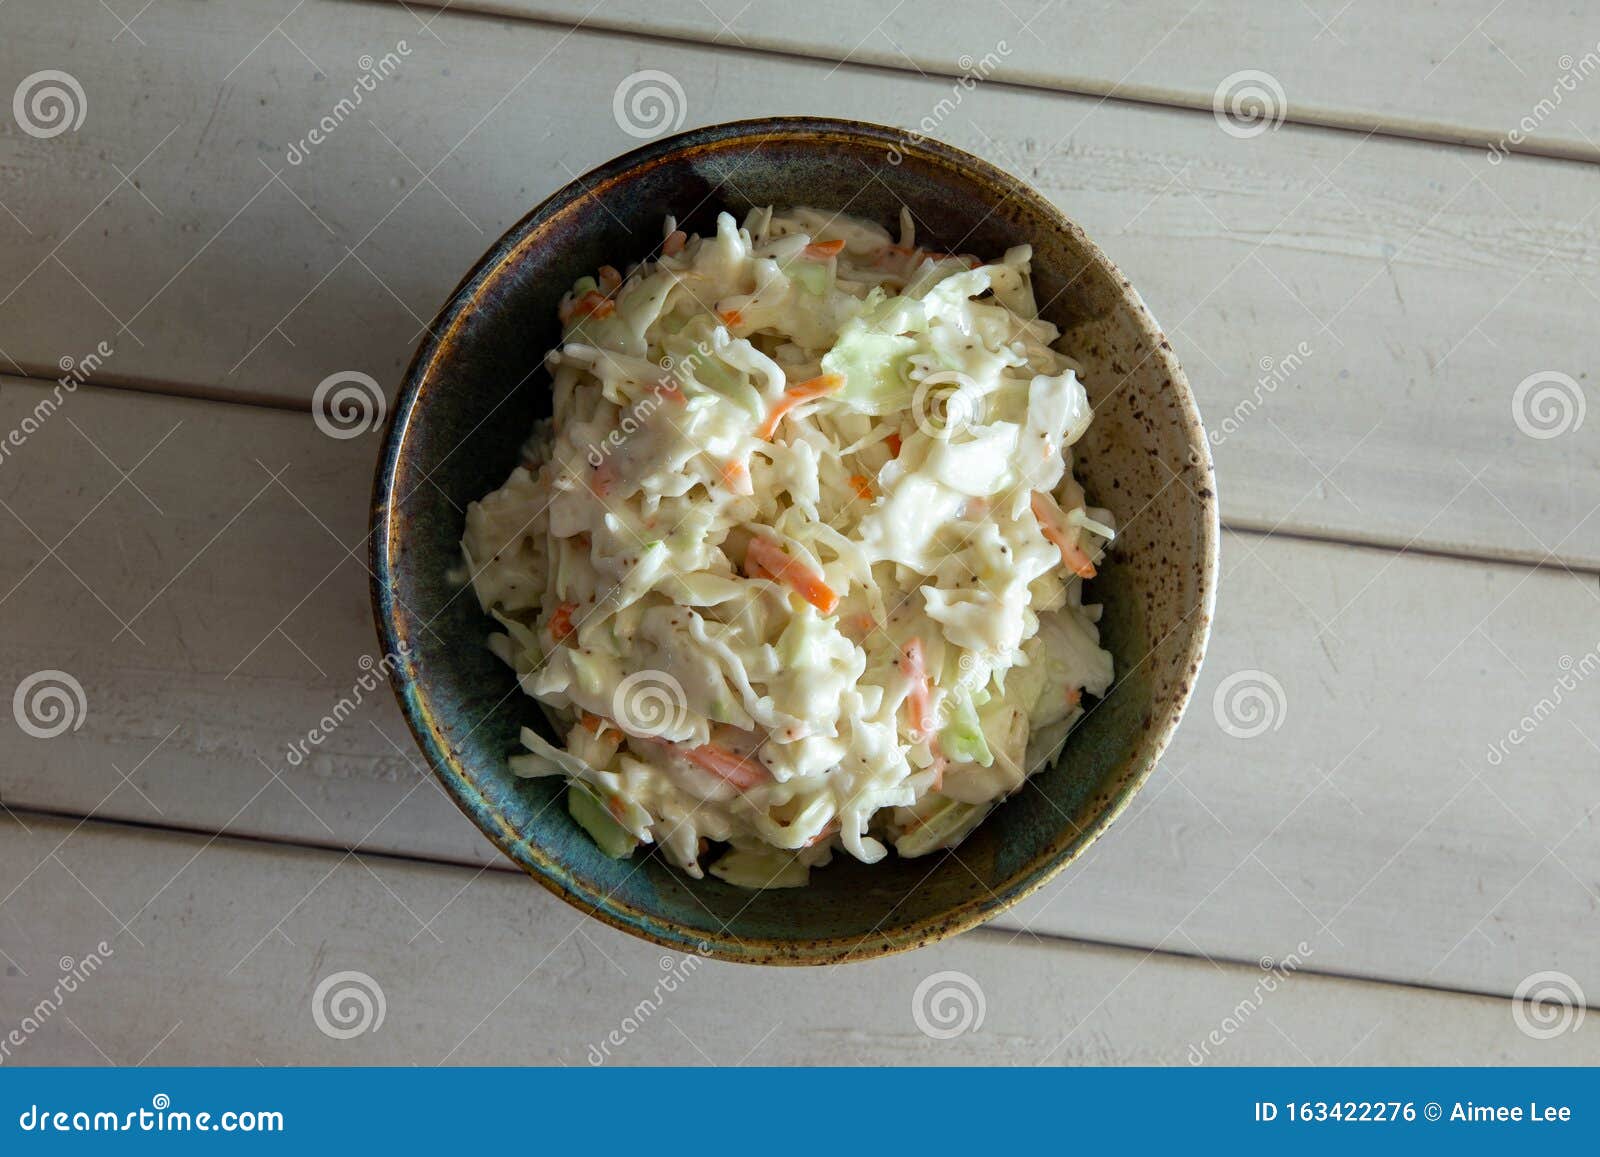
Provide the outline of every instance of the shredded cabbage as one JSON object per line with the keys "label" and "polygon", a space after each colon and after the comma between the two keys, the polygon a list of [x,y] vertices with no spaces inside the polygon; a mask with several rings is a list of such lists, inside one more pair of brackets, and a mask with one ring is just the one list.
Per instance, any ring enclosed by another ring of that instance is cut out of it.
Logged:
{"label": "shredded cabbage", "polygon": [[1071,471],[1072,447],[1093,417],[1074,362],[1052,348],[1060,333],[1035,313],[1027,245],[992,263],[919,249],[908,213],[896,239],[872,223],[804,208],[719,217],[714,235],[684,237],[671,221],[660,254],[622,274],[609,266],[579,280],[562,302],[563,343],[547,356],[555,403],[504,486],[469,507],[461,550],[476,597],[502,628],[488,643],[565,736],[560,748],[526,729],[514,773],[567,779],[570,812],[613,857],[649,843],[696,879],[705,869],[740,887],[799,887],[838,850],[867,862],[954,847],[1047,756],[1114,675],[1083,589],[1113,532],[1111,512],[1089,506]]}

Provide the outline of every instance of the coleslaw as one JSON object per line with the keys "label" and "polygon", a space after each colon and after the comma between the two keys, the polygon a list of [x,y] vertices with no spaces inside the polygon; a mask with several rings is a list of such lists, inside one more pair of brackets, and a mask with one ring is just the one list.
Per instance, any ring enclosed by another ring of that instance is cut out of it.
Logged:
{"label": "coleslaw", "polygon": [[800,886],[839,850],[866,863],[953,847],[1054,755],[1091,695],[1105,694],[1114,671],[1082,589],[1114,534],[1110,512],[1090,506],[1072,471],[1072,448],[1092,419],[1076,363],[1052,348],[1060,333],[1037,315],[1026,244],[990,262],[920,248],[905,210],[897,239],[873,223],[810,209],[756,209],[740,224],[723,212],[712,235],[688,236],[668,217],[658,254],[623,274],[608,266],[576,283],[560,304],[563,340],[545,359],[553,378],[553,416],[539,423],[505,485],[469,507],[461,551],[480,606],[501,625],[488,644],[544,709],[564,747],[525,727],[514,773],[566,778],[568,810],[609,856],[652,844],[679,869],[751,888]]}

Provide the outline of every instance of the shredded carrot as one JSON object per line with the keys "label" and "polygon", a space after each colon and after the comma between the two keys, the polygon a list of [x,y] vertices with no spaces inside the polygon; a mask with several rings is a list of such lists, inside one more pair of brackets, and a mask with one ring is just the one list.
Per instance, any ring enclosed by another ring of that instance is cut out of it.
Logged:
{"label": "shredded carrot", "polygon": [[620,273],[613,267],[609,265],[602,265],[598,271],[598,282],[601,289],[608,296],[621,286],[622,280]]}
{"label": "shredded carrot", "polygon": [[902,440],[900,436],[897,432],[892,432],[886,437],[885,441],[891,453],[891,457],[898,458],[902,447]]}
{"label": "shredded carrot", "polygon": [[919,639],[912,639],[902,649],[900,664],[901,671],[912,683],[906,700],[909,710],[909,724],[911,732],[917,738],[931,738],[934,726],[930,709],[931,685],[925,666],[922,644]]}
{"label": "shredded carrot", "polygon": [[740,327],[744,324],[744,319],[742,314],[739,310],[733,309],[719,311],[718,316],[729,329]]}
{"label": "shredded carrot", "polygon": [[1032,494],[1031,507],[1045,538],[1059,549],[1064,566],[1083,578],[1093,578],[1097,572],[1091,560],[1078,543],[1078,529],[1064,526],[1055,503],[1046,492],[1036,491]]}
{"label": "shredded carrot", "polygon": [[864,475],[858,474],[850,477],[849,481],[857,496],[864,500],[873,498],[873,487],[870,479]]}
{"label": "shredded carrot", "polygon": [[589,490],[598,498],[603,498],[607,495],[617,479],[617,469],[614,463],[607,461],[603,461],[600,465],[593,469]]}
{"label": "shredded carrot", "polygon": [[735,459],[726,463],[722,469],[723,480],[728,489],[737,494],[744,495],[753,494],[753,485],[748,469],[743,462]]}
{"label": "shredded carrot", "polygon": [[825,259],[837,256],[845,247],[845,241],[841,239],[827,241],[813,242],[804,247],[803,253],[806,257],[814,259]]}
{"label": "shredded carrot", "polygon": [[805,847],[813,847],[834,835],[840,830],[840,822],[836,819],[826,824],[819,832],[805,843]]}
{"label": "shredded carrot", "polygon": [[597,734],[604,724],[604,720],[592,713],[584,712],[580,719],[580,725],[589,732]]}
{"label": "shredded carrot", "polygon": [[831,614],[837,605],[839,597],[825,582],[823,576],[797,561],[769,540],[758,535],[750,539],[745,556],[745,569],[748,576],[766,578],[790,587],[825,614]]}
{"label": "shredded carrot", "polygon": [[549,623],[549,629],[553,639],[559,643],[564,641],[575,632],[575,628],[572,622],[572,613],[577,609],[577,603],[565,602],[558,606],[553,613]]}
{"label": "shredded carrot", "polygon": [[675,256],[683,250],[687,241],[687,235],[681,230],[675,230],[666,237],[662,245],[662,253],[666,256]]}
{"label": "shredded carrot", "polygon": [[615,303],[596,291],[588,291],[572,304],[567,320],[573,317],[593,317],[597,319],[603,319],[615,312]]}
{"label": "shredded carrot", "polygon": [[718,745],[710,743],[680,752],[686,759],[742,791],[750,789],[770,779],[770,773],[757,762]]}
{"label": "shredded carrot", "polygon": [[755,431],[757,437],[767,440],[771,440],[785,416],[797,406],[839,390],[844,384],[844,378],[837,374],[824,374],[789,387],[775,404],[765,420]]}
{"label": "shredded carrot", "polygon": [[1076,707],[1080,705],[1082,697],[1082,690],[1079,688],[1069,688],[1066,693],[1065,699],[1068,707]]}
{"label": "shredded carrot", "polygon": [[663,378],[653,387],[656,394],[669,400],[676,404],[684,404],[686,400],[685,396],[675,381],[670,378]]}
{"label": "shredded carrot", "polygon": [[607,798],[607,809],[611,816],[620,823],[625,823],[626,809],[620,797],[614,795]]}

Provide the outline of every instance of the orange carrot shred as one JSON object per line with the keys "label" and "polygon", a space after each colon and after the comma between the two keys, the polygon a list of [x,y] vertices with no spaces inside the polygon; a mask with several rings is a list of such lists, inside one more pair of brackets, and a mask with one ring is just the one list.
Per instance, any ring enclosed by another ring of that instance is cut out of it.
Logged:
{"label": "orange carrot shred", "polygon": [[617,468],[611,461],[603,461],[600,465],[594,468],[589,487],[596,497],[603,498],[607,495],[617,479]]}
{"label": "orange carrot shred", "polygon": [[550,633],[555,641],[562,642],[572,635],[576,629],[572,622],[572,614],[578,604],[566,602],[559,605],[553,613],[549,623]]}
{"label": "orange carrot shred", "polygon": [[831,821],[814,836],[805,843],[804,847],[813,847],[834,835],[840,830],[840,822],[836,819]]}
{"label": "orange carrot shred", "polygon": [[930,679],[926,671],[921,641],[913,638],[902,649],[900,664],[901,671],[912,683],[906,700],[910,717],[908,721],[911,732],[918,739],[932,737],[933,723],[930,707],[931,693]]}
{"label": "orange carrot shred", "polygon": [[718,316],[728,328],[736,328],[742,326],[744,322],[743,314],[737,309],[724,310],[719,312]]}
{"label": "orange carrot shred", "polygon": [[849,481],[857,496],[864,500],[871,499],[873,495],[872,481],[865,475],[858,474],[850,477]]}
{"label": "orange carrot shred", "polygon": [[748,495],[753,493],[753,486],[748,469],[742,461],[732,460],[725,464],[722,470],[722,475],[725,485],[736,494]]}
{"label": "orange carrot shred", "polygon": [[715,744],[708,743],[691,749],[684,750],[680,753],[691,762],[742,791],[750,789],[770,779],[770,772],[756,761]]}
{"label": "orange carrot shred", "polygon": [[813,400],[834,392],[843,387],[845,378],[837,374],[824,374],[789,387],[775,404],[767,417],[755,431],[757,437],[767,440],[771,440],[785,416],[792,410],[805,402]]}
{"label": "orange carrot shred", "polygon": [[840,239],[825,241],[816,241],[805,246],[803,252],[806,257],[816,259],[824,259],[836,256],[845,249],[845,241]]}
{"label": "orange carrot shred", "polygon": [[839,595],[829,587],[822,576],[796,560],[768,539],[758,535],[750,540],[745,557],[745,571],[751,577],[766,578],[790,587],[825,614],[831,614],[839,601]]}
{"label": "orange carrot shred", "polygon": [[1035,491],[1032,496],[1031,507],[1045,538],[1058,548],[1062,557],[1063,565],[1082,578],[1093,578],[1098,572],[1087,554],[1078,543],[1076,529],[1069,531],[1061,527],[1054,501],[1044,492]]}
{"label": "orange carrot shred", "polygon": [[898,458],[902,447],[902,440],[900,436],[897,432],[891,432],[885,440],[893,458]]}
{"label": "orange carrot shred", "polygon": [[595,291],[588,291],[574,302],[570,312],[571,316],[603,319],[615,312],[615,302]]}
{"label": "orange carrot shred", "polygon": [[675,230],[666,237],[662,246],[662,251],[665,256],[675,256],[684,250],[687,240],[687,235],[681,230]]}

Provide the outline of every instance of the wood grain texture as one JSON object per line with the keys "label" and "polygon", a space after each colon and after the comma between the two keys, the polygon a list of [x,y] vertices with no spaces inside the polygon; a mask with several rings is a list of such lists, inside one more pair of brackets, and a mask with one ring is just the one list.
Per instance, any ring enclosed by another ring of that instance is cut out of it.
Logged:
{"label": "wood grain texture", "polygon": [[[1600,991],[1600,844],[1595,839],[1600,648],[1594,579],[1554,569],[1494,566],[1244,533],[1228,535],[1214,641],[1191,711],[1162,766],[1128,812],[1082,860],[1000,926],[1247,961],[1308,941],[1320,970],[1506,995],[1532,971],[1556,966]],[[0,692],[41,670],[66,670],[85,687],[83,726],[51,740],[31,737],[0,712],[0,799],[19,807],[486,864],[495,854],[425,774],[386,688],[359,689],[374,654],[362,541],[375,436],[339,442],[320,433],[308,414],[84,387],[0,462],[0,607],[7,625]],[[45,389],[13,380],[0,389],[0,428],[22,428]],[[286,752],[344,700],[354,711],[297,767]]]}
{"label": "wood grain texture", "polygon": [[[1167,326],[1214,431],[1225,517],[1236,526],[1570,565],[1600,567],[1600,424],[1590,422],[1552,439],[1522,434],[1512,412],[1518,384],[1542,370],[1570,375],[1570,405],[1589,388],[1571,344],[1588,326],[1600,283],[1590,167],[1521,156],[1493,166],[1479,152],[1291,125],[1245,141],[1224,133],[1210,115],[990,85],[952,97],[950,81],[711,47],[444,13],[431,22],[398,6],[331,3],[153,5],[136,22],[144,46],[79,31],[109,18],[96,2],[69,0],[0,10],[0,72],[10,77],[53,61],[83,78],[88,106],[82,127],[44,141],[14,131],[0,139],[7,272],[0,276],[0,364],[46,376],[107,340],[114,350],[97,379],[303,407],[329,373],[359,369],[392,389],[426,321],[487,244],[540,198],[591,166],[638,143],[614,118],[611,97],[627,77],[646,68],[668,72],[683,90],[683,124],[799,110],[915,126],[942,108],[933,134],[979,153],[1033,182],[1105,244]],[[287,153],[354,91],[364,59],[395,52],[404,40],[410,54],[295,165]]]}
{"label": "wood grain texture", "polygon": [[[773,970],[685,959],[579,918],[549,895],[514,878],[468,870],[22,817],[0,823],[0,881],[7,881],[0,926],[6,968],[0,982],[0,1025],[17,1025],[50,993],[66,957],[75,965],[106,944],[98,969],[14,1053],[27,1064],[752,1064],[1373,1064],[1575,1064],[1598,1059],[1592,1032],[1535,1041],[1516,1029],[1511,1002],[1211,963],[1198,959],[1057,942],[1042,945],[983,930],[916,953],[833,969]],[[330,1009],[331,993],[354,984],[384,1016],[374,1029],[340,1040],[320,1032],[313,1009]],[[941,1040],[920,1032],[913,1011],[923,986],[966,994],[972,1030]],[[340,972],[360,972],[328,989],[319,1005],[318,987]]]}
{"label": "wood grain texture", "polygon": [[1358,0],[1352,3],[1252,5],[1240,0],[1127,5],[1101,0],[1011,0],[999,5],[942,3],[937,0],[825,0],[801,6],[779,0],[718,0],[674,5],[618,0],[404,0],[430,22],[433,9],[473,11],[680,39],[693,43],[744,47],[924,74],[973,77],[1052,90],[1212,110],[1230,78],[1245,70],[1268,74],[1279,86],[1278,108],[1293,121],[1589,159],[1600,157],[1600,99],[1583,87],[1600,69],[1600,48],[1581,7],[1564,0],[1545,0],[1520,6],[1403,4]]}

